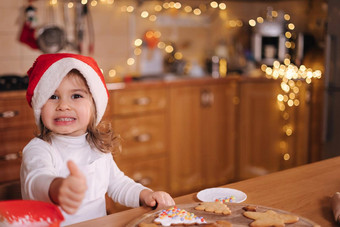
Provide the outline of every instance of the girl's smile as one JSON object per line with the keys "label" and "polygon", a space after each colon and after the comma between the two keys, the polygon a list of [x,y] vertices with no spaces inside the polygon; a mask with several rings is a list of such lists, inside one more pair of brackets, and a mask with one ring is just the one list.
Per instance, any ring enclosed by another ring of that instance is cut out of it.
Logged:
{"label": "girl's smile", "polygon": [[75,122],[76,118],[68,117],[59,117],[55,119],[55,123],[59,125],[64,125],[73,123],[74,120]]}

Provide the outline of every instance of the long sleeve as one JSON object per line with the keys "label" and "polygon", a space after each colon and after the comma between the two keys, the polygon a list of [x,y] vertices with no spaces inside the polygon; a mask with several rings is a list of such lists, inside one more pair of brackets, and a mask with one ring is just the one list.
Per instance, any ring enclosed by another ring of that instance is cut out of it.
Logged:
{"label": "long sleeve", "polygon": [[108,195],[115,201],[126,206],[131,207],[137,207],[140,205],[139,202],[139,198],[140,192],[144,189],[148,189],[142,185],[138,183],[137,183],[123,173],[117,166],[111,157],[110,170],[110,176],[108,190]]}
{"label": "long sleeve", "polygon": [[23,152],[23,156],[20,174],[22,195],[23,199],[29,199],[50,202],[50,199],[48,193],[50,185],[52,181],[57,175],[57,173],[54,167],[54,163],[55,161],[51,152],[51,148],[49,144],[39,139],[35,138],[24,148]]}

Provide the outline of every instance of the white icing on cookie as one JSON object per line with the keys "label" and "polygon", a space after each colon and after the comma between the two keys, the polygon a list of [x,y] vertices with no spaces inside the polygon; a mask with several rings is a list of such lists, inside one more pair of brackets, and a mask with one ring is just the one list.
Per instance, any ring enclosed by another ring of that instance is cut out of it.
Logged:
{"label": "white icing on cookie", "polygon": [[179,224],[192,224],[190,225],[197,224],[201,224],[206,223],[205,219],[202,217],[197,217],[194,213],[186,212],[188,211],[181,209],[176,208],[178,207],[173,207],[167,210],[162,210],[158,216],[154,221],[154,222],[162,225],[163,226],[169,226]]}

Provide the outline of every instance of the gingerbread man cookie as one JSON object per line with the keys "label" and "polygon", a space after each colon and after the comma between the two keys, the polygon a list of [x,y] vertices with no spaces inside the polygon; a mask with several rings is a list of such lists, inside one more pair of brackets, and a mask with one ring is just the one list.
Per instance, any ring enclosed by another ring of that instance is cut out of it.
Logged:
{"label": "gingerbread man cookie", "polygon": [[286,222],[287,223],[294,223],[298,221],[299,217],[294,215],[288,214],[280,214],[274,211],[270,210],[269,210],[265,212],[253,212],[247,211],[243,213],[244,216],[254,220],[256,220],[251,223],[250,224],[251,227],[267,227],[271,226],[280,227],[284,227]]}
{"label": "gingerbread man cookie", "polygon": [[227,205],[219,201],[214,201],[216,202],[203,202],[198,205],[195,209],[198,210],[210,212],[214,212],[214,213],[227,215],[231,214],[231,212]]}

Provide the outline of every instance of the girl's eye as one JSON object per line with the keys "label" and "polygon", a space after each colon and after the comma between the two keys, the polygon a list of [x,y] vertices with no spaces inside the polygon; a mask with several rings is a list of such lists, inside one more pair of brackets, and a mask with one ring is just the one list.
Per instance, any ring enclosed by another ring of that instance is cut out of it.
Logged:
{"label": "girl's eye", "polygon": [[72,97],[74,99],[82,98],[83,96],[79,94],[73,94]]}
{"label": "girl's eye", "polygon": [[57,99],[59,98],[55,95],[53,95],[49,98],[52,99]]}

